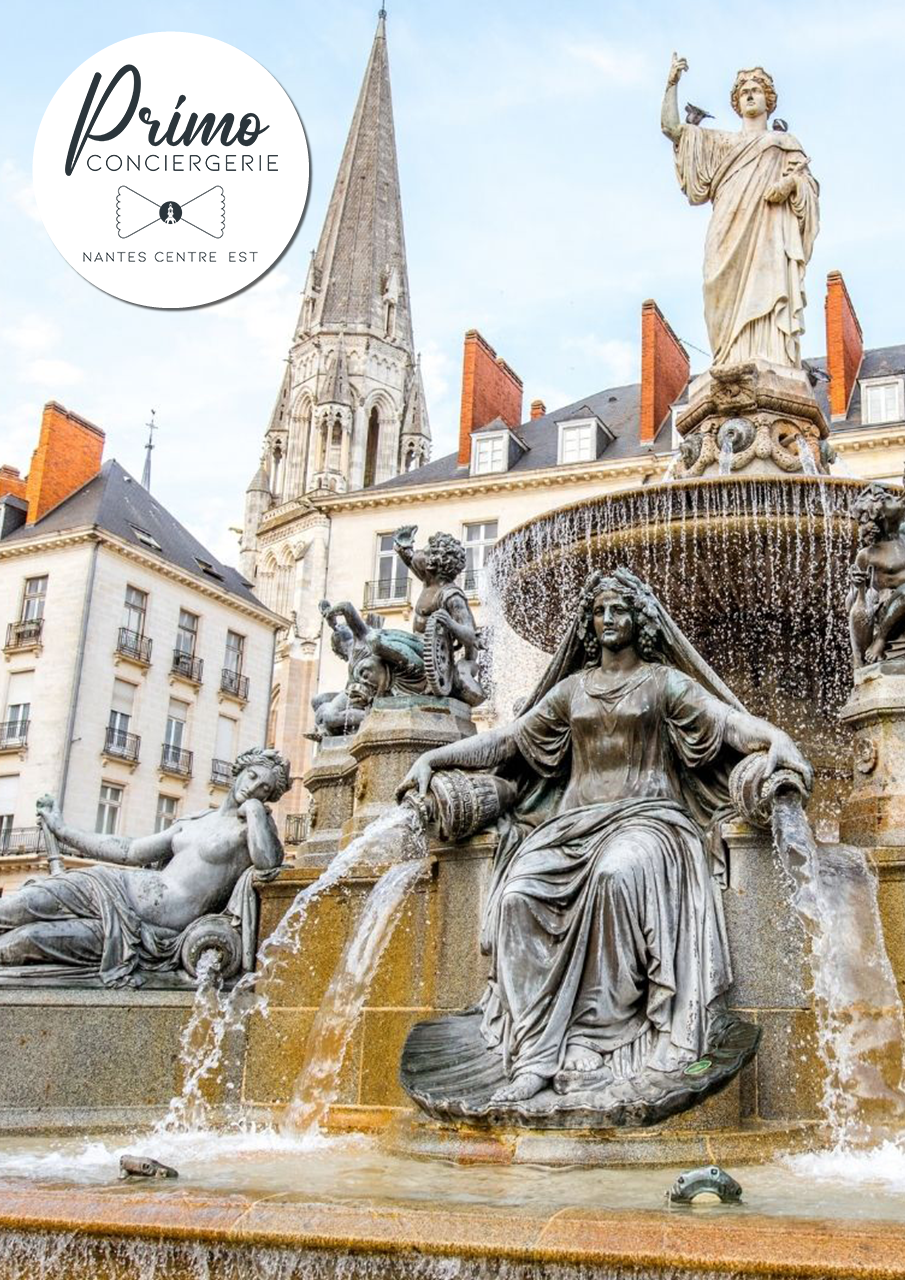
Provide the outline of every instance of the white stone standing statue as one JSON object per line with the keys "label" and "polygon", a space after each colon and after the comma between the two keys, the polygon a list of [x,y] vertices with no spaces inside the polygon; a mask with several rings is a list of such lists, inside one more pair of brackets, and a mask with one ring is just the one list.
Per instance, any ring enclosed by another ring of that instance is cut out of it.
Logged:
{"label": "white stone standing statue", "polygon": [[662,105],[661,129],[674,144],[676,169],[681,188],[693,205],[709,202],[714,206],[704,249],[704,307],[714,367],[760,359],[781,366],[801,368],[800,343],[805,303],[804,275],[819,227],[818,184],[808,170],[808,158],[797,139],[783,129],[768,129],[768,119],[777,106],[777,96],[771,76],[759,67],[738,72],[731,94],[731,104],[743,122],[739,133],[679,122],[677,84],[689,64],[674,53]]}

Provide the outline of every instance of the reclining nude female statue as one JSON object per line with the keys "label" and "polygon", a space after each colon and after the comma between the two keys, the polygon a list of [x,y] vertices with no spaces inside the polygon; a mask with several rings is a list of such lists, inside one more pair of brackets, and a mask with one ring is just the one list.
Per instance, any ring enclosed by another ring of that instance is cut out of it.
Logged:
{"label": "reclining nude female statue", "polygon": [[[173,972],[185,963],[184,946],[187,934],[200,920],[225,911],[236,917],[242,936],[241,967],[251,968],[254,955],[254,880],[272,877],[285,856],[267,801],[276,801],[290,788],[289,762],[273,749],[245,751],[233,765],[235,780],[220,807],[179,819],[160,833],[138,838],[85,832],[67,825],[51,796],[38,801],[39,819],[58,841],[76,853],[106,864],[68,871],[26,883],[20,890],[0,900],[0,980],[10,977],[10,965],[24,982],[41,968],[46,976],[78,975],[106,986],[140,985],[150,973]],[[216,927],[210,937],[212,946],[220,943]]]}
{"label": "reclining nude female statue", "polygon": [[[757,1031],[723,1013],[722,1001],[733,979],[717,880],[725,866],[719,822],[730,814],[729,774],[748,753],[760,752],[764,783],[782,769],[808,793],[813,770],[785,732],[748,714],[693,648],[646,585],[622,568],[611,577],[596,572],[586,582],[570,627],[538,688],[512,724],[431,750],[417,760],[399,790],[416,804],[436,804],[450,787],[448,770],[480,771],[500,799],[499,839],[485,915],[481,948],[491,955],[489,981],[478,1011],[414,1027],[402,1058],[402,1082],[413,1098],[433,1115],[522,1119],[543,1115],[545,1125],[561,1107],[583,1104],[599,1123],[622,1123],[641,1106],[649,1122],[693,1104],[688,1089],[696,1074],[721,1067],[720,1088],[756,1051]],[[721,1035],[732,1025],[751,1032],[739,1053],[720,1054]],[[459,787],[478,786],[480,773],[458,774]]]}

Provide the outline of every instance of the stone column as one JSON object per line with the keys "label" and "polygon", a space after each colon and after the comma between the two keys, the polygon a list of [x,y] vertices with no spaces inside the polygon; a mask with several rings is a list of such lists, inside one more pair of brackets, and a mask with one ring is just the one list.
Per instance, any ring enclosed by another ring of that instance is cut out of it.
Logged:
{"label": "stone column", "polygon": [[352,741],[349,750],[357,763],[353,813],[343,828],[343,844],[347,843],[395,803],[395,790],[417,757],[428,750],[473,734],[475,730],[469,707],[456,699],[434,697],[427,695],[402,695],[376,699],[368,715]]}
{"label": "stone column", "polygon": [[905,998],[905,659],[895,659],[869,665],[854,672],[854,688],[839,718],[853,730],[853,785],[840,817],[840,840],[868,850],[879,876],[878,900],[887,951],[901,993]]}

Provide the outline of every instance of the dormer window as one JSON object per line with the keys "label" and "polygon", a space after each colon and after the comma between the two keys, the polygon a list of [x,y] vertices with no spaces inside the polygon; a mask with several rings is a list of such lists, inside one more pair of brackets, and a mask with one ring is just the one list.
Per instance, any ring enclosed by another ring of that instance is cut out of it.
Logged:
{"label": "dormer window", "polygon": [[562,465],[572,465],[596,460],[614,437],[612,433],[596,415],[586,410],[587,415],[559,421],[557,425],[558,429],[558,463]]}
{"label": "dormer window", "polygon": [[506,438],[504,432],[500,434],[480,436],[473,440],[471,473],[477,475],[489,474],[506,470]]}
{"label": "dormer window", "polygon": [[900,377],[880,378],[861,381],[862,402],[862,425],[874,425],[902,421],[905,417],[905,406],[903,406],[903,379]]}

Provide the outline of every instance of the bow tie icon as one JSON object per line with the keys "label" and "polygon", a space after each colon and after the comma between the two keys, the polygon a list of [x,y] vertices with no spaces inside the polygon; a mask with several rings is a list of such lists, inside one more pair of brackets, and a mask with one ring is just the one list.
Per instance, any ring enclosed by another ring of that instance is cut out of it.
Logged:
{"label": "bow tie icon", "polygon": [[116,205],[116,224],[119,238],[128,238],[159,222],[172,229],[182,222],[214,238],[222,238],[225,226],[225,194],[219,183],[182,204],[170,199],[161,204],[124,185],[117,188]]}

